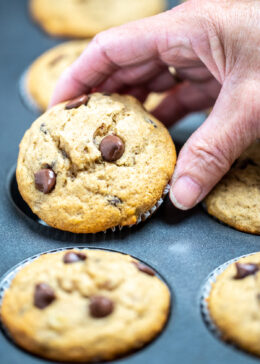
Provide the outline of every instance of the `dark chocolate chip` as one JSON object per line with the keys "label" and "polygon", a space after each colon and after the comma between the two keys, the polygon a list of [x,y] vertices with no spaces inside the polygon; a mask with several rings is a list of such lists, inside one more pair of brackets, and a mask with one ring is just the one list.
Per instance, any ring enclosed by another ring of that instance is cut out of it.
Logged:
{"label": "dark chocolate chip", "polygon": [[150,124],[154,126],[154,128],[157,128],[157,124],[152,120],[148,118],[145,118],[145,121]]}
{"label": "dark chocolate chip", "polygon": [[35,185],[37,189],[45,194],[47,194],[51,192],[54,188],[56,183],[56,176],[53,170],[49,168],[44,168],[40,170],[34,175],[35,179]]}
{"label": "dark chocolate chip", "polygon": [[34,304],[37,308],[42,309],[43,309],[52,303],[56,298],[56,296],[53,289],[47,284],[45,283],[40,283],[35,286],[34,297]]}
{"label": "dark chocolate chip", "polygon": [[64,263],[66,264],[73,263],[86,260],[87,256],[83,253],[79,252],[77,252],[71,251],[73,252],[68,252],[64,255],[63,260]]}
{"label": "dark chocolate chip", "polygon": [[246,264],[240,263],[235,263],[237,271],[237,272],[234,278],[237,279],[241,279],[247,277],[248,275],[252,275],[259,271],[259,267],[257,264],[251,263],[244,263]]}
{"label": "dark chocolate chip", "polygon": [[90,300],[89,310],[91,316],[97,318],[101,318],[105,317],[109,315],[113,312],[114,308],[114,303],[108,298],[101,296],[92,296]]}
{"label": "dark chocolate chip", "polygon": [[154,270],[151,268],[140,262],[135,261],[131,262],[138,268],[138,270],[151,276],[154,276],[156,274]]}
{"label": "dark chocolate chip", "polygon": [[105,161],[112,162],[117,160],[123,155],[125,148],[124,143],[121,138],[115,135],[109,135],[105,137],[104,137],[101,142],[99,148],[101,152],[102,157]]}
{"label": "dark chocolate chip", "polygon": [[103,92],[102,95],[105,96],[111,96],[111,93],[107,92]]}
{"label": "dark chocolate chip", "polygon": [[252,160],[253,159],[247,158],[243,160],[238,163],[238,167],[239,169],[243,169],[247,168],[248,165],[257,166],[259,166]]}
{"label": "dark chocolate chip", "polygon": [[43,122],[40,126],[40,131],[44,133],[46,136],[48,132],[47,130],[45,122],[44,124]]}
{"label": "dark chocolate chip", "polygon": [[51,67],[55,65],[62,59],[65,57],[63,54],[59,54],[61,55],[56,56],[54,59],[49,62],[49,66],[51,66]]}
{"label": "dark chocolate chip", "polygon": [[71,100],[66,104],[65,109],[67,110],[80,107],[82,105],[87,105],[87,104],[89,100],[89,96],[85,94],[84,94],[80,96]]}
{"label": "dark chocolate chip", "polygon": [[108,199],[109,204],[116,207],[117,206],[122,203],[122,200],[116,196],[109,198]]}

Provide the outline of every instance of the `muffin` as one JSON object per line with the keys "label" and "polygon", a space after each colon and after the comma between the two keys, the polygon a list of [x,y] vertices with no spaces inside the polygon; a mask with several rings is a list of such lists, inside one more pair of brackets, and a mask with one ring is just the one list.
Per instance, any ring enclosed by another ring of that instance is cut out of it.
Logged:
{"label": "muffin", "polygon": [[260,234],[260,148],[260,140],[257,140],[254,144],[250,146],[234,164],[231,169],[210,193],[205,200],[205,205],[208,212],[221,221],[233,227],[238,230],[254,234]]}
{"label": "muffin", "polygon": [[131,96],[124,96],[95,93],[90,95],[83,95],[73,100],[57,105],[38,118],[24,136],[21,142],[16,174],[19,191],[34,213],[49,225],[62,230],[78,233],[94,233],[118,226],[133,225],[150,214],[161,200],[173,172],[176,160],[175,148],[167,129],[155,118],[147,112],[139,102]]}
{"label": "muffin", "polygon": [[244,257],[231,264],[217,277],[216,281],[213,285],[208,300],[208,306],[210,317],[215,324],[224,340],[231,342],[243,349],[256,355],[260,356],[260,317],[259,313],[260,301],[260,274],[259,270],[260,266],[260,252]]}
{"label": "muffin", "polygon": [[66,36],[78,38],[81,37],[91,37],[100,32],[111,27],[117,26],[134,20],[154,15],[166,9],[166,0],[132,0],[127,2],[120,0],[66,0],[65,2],[62,0],[30,0],[30,11],[33,18],[48,33],[55,36]]}
{"label": "muffin", "polygon": [[81,54],[88,44],[90,40],[75,40],[60,44],[42,54],[39,58],[35,60],[29,68],[26,74],[25,81],[22,92],[28,93],[30,97],[34,100],[36,104],[41,111],[46,111],[56,84],[63,71],[73,63]]}
{"label": "muffin", "polygon": [[153,339],[163,328],[167,319],[170,305],[170,292],[164,282],[156,275],[154,270],[128,255],[107,251],[88,249],[79,250],[74,249],[45,254],[25,265],[17,274],[5,292],[1,307],[1,319],[5,328],[15,342],[23,348],[30,352],[51,360],[74,362],[88,362],[110,360],[138,349]]}

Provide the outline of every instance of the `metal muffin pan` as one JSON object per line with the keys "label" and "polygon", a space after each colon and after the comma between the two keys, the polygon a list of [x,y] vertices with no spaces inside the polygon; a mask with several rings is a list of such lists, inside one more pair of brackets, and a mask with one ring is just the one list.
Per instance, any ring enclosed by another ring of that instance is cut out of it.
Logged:
{"label": "metal muffin pan", "polygon": [[[43,226],[19,213],[10,200],[10,187],[15,191],[14,168],[17,158],[19,143],[25,131],[35,119],[35,115],[22,105],[18,92],[18,80],[24,69],[40,54],[60,41],[45,34],[30,21],[27,9],[27,0],[13,0],[11,1],[0,1],[0,36],[1,44],[0,71],[0,89],[1,131],[0,156],[1,160],[0,179],[0,235],[1,239],[0,270],[1,276],[25,259],[43,252],[70,246],[80,246],[110,249],[123,252],[134,256],[155,268],[167,282],[173,294],[172,311],[168,324],[160,336],[145,348],[127,357],[117,360],[116,363],[135,364],[170,364],[174,363],[191,364],[247,364],[256,363],[260,360],[217,339],[208,329],[204,323],[200,311],[200,294],[203,283],[210,272],[220,265],[233,258],[260,250],[260,237],[237,231],[214,220],[199,206],[188,212],[182,212],[175,209],[167,198],[156,214],[150,219],[133,228],[120,231],[85,235],[65,233]],[[0,364],[21,364],[50,363],[21,350],[0,331]],[[177,146],[181,146],[192,132],[203,120],[203,114],[197,114],[172,128],[171,133]]]}

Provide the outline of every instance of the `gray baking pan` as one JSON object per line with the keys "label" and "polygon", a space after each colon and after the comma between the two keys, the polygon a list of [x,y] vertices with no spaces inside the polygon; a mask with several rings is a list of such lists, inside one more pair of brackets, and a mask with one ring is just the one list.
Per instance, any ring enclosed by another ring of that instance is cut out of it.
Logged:
{"label": "gray baking pan", "polygon": [[[23,106],[19,98],[18,83],[20,76],[34,58],[60,41],[49,37],[33,24],[28,15],[26,0],[0,0],[0,113],[1,132],[0,155],[1,162],[0,175],[0,236],[2,245],[0,255],[0,275],[4,275],[7,271],[29,257],[45,251],[70,246],[81,246],[111,249],[130,254],[146,262],[157,270],[169,285],[173,295],[172,312],[167,326],[159,337],[144,349],[116,362],[130,364],[170,364],[174,363],[191,364],[243,364],[257,363],[258,359],[219,340],[208,330],[201,316],[199,301],[201,288],[209,273],[224,262],[239,256],[260,250],[260,237],[240,232],[219,223],[208,216],[200,206],[188,212],[181,212],[175,209],[167,198],[155,215],[144,223],[130,229],[103,234],[87,235],[64,234],[41,224],[22,203],[17,190],[13,167],[16,162],[19,143],[25,131],[34,120],[35,115]],[[18,364],[49,363],[43,359],[33,356],[18,348],[0,331],[0,364]],[[203,120],[203,114],[196,114],[171,129],[171,133],[177,145],[181,146],[192,132]]]}

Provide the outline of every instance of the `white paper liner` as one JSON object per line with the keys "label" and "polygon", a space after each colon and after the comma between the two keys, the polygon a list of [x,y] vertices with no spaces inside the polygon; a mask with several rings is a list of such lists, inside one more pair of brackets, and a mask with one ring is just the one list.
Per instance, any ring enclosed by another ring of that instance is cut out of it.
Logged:
{"label": "white paper liner", "polygon": [[41,108],[40,107],[30,93],[28,89],[27,83],[27,79],[29,68],[27,68],[22,74],[19,80],[19,84],[18,85],[19,89],[19,93],[23,102],[28,109],[33,112],[37,114],[41,114],[42,112]]}
{"label": "white paper liner", "polygon": [[[256,254],[257,252],[252,253],[243,255],[232,259],[224,263],[218,267],[209,274],[201,288],[200,297],[200,309],[202,317],[207,327],[217,338],[222,340],[222,336],[223,336],[221,332],[216,325],[210,315],[208,304],[208,299],[213,285],[216,281],[217,277],[230,265],[242,258]],[[234,343],[229,341],[224,340],[223,342],[235,347],[240,350],[244,350],[239,347]]]}

